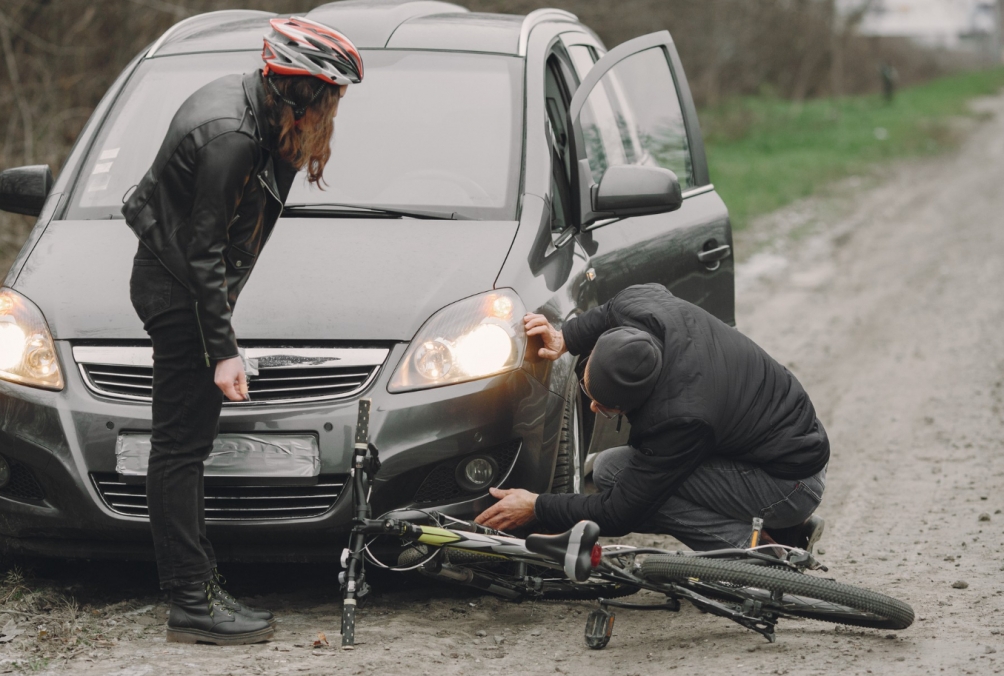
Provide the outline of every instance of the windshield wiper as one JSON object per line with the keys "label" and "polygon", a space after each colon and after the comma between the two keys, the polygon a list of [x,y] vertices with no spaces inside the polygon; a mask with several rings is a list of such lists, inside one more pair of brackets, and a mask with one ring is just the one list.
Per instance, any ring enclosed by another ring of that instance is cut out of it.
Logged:
{"label": "windshield wiper", "polygon": [[442,220],[468,220],[470,219],[455,212],[445,212],[418,210],[404,210],[337,203],[322,203],[320,204],[300,204],[286,205],[283,214],[301,217],[349,217],[353,216],[395,218],[408,218]]}

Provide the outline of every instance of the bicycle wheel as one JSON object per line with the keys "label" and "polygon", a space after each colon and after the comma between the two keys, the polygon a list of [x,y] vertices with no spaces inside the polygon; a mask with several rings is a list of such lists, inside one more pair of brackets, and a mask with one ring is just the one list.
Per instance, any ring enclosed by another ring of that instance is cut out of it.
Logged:
{"label": "bicycle wheel", "polygon": [[640,588],[628,584],[597,579],[591,579],[584,583],[574,583],[566,578],[559,579],[545,579],[538,597],[549,600],[593,600],[601,598],[617,598],[631,595],[638,592]]}
{"label": "bicycle wheel", "polygon": [[908,604],[885,595],[826,579],[818,578],[791,570],[749,564],[741,561],[712,559],[688,556],[656,555],[648,558],[641,564],[641,577],[654,582],[672,582],[693,588],[702,594],[716,597],[721,600],[742,602],[747,599],[761,602],[764,608],[777,614],[848,625],[885,629],[906,629],[914,621],[914,611]]}

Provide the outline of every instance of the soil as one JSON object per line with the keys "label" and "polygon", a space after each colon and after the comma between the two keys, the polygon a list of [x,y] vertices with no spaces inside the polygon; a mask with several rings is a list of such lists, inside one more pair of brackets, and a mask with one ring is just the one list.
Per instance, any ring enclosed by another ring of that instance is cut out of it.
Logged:
{"label": "soil", "polygon": [[[373,578],[377,593],[360,613],[355,651],[338,650],[340,608],[333,566],[232,566],[231,591],[278,613],[281,621],[271,643],[235,648],[167,644],[164,637],[165,599],[156,589],[150,564],[36,562],[9,573],[0,590],[0,670],[135,676],[147,674],[513,674],[734,674],[989,674],[1004,671],[1004,255],[1004,97],[980,102],[987,118],[954,153],[883,169],[884,174],[843,182],[825,196],[794,205],[755,223],[736,240],[738,326],[792,370],[807,388],[831,437],[833,452],[821,513],[828,525],[818,553],[835,578],[897,596],[914,606],[918,621],[903,632],[851,629],[813,622],[781,621],[776,644],[725,620],[704,615],[685,605],[680,614],[619,611],[610,645],[604,651],[588,651],[581,636],[590,602],[509,603],[399,576]],[[633,542],[676,548],[671,538],[633,536]]]}

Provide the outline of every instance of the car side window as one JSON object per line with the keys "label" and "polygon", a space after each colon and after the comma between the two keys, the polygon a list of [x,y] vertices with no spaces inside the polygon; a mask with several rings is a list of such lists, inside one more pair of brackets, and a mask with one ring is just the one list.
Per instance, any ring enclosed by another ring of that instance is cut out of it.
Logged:
{"label": "car side window", "polygon": [[569,133],[567,126],[567,111],[571,96],[559,56],[552,54],[547,62],[545,76],[545,100],[547,117],[553,133],[554,143],[552,154],[551,213],[551,230],[556,233],[564,231],[571,223],[570,156],[568,151]]}
{"label": "car side window", "polygon": [[637,164],[663,167],[673,171],[684,189],[694,185],[692,161],[684,117],[666,52],[659,46],[629,56],[612,68],[589,95],[582,113],[582,128],[594,180],[599,181],[607,167],[622,164]]}

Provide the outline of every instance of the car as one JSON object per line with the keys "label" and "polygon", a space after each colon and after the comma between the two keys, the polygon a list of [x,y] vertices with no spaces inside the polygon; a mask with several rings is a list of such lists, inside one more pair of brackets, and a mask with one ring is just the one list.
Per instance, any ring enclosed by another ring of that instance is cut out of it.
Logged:
{"label": "car", "polygon": [[[232,319],[251,368],[250,402],[226,403],[205,480],[207,529],[221,560],[335,560],[352,517],[346,486],[359,399],[372,399],[371,438],[382,464],[372,495],[373,509],[427,508],[469,519],[492,503],[488,486],[523,487],[536,492],[581,492],[595,455],[626,438],[628,422],[594,417],[578,384],[584,363],[571,355],[544,361],[522,327],[524,312],[542,312],[557,326],[634,284],[655,282],[734,325],[734,271],[729,211],[711,183],[696,111],[672,37],[665,31],[639,37],[608,51],[595,33],[568,12],[545,8],[523,16],[472,13],[448,2],[344,1],[321,5],[305,16],[346,33],[363,52],[366,80],[350,89],[340,111],[323,191],[298,178],[260,261],[230,250],[227,264],[255,266]],[[47,166],[9,168],[0,175],[0,208],[39,217],[0,291],[0,540],[7,551],[52,557],[151,559],[144,481],[151,417],[152,356],[149,340],[129,301],[128,284],[136,240],[120,214],[123,200],[148,168],[175,111],[191,92],[220,76],[258,69],[268,12],[228,10],[194,16],[177,23],[130,63],[99,102],[55,181]]]}

